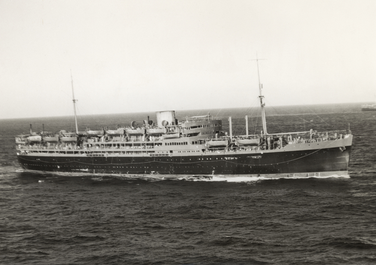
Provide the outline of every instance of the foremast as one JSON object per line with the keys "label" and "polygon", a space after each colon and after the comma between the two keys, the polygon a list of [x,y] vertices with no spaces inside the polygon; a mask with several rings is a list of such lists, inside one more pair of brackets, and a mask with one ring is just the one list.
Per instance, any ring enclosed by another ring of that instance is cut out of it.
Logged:
{"label": "foremast", "polygon": [[78,125],[77,121],[76,106],[77,99],[75,99],[74,92],[74,88],[73,83],[72,72],[71,74],[71,78],[72,92],[73,104],[74,110],[75,126],[75,131],[77,135],[78,133]]}
{"label": "foremast", "polygon": [[263,130],[263,134],[268,134],[267,132],[266,117],[265,108],[265,104],[263,101],[264,97],[262,94],[262,90],[263,86],[260,81],[259,65],[258,61],[259,61],[258,57],[256,60],[257,64],[258,79],[259,87],[259,95],[261,110],[261,114]]}

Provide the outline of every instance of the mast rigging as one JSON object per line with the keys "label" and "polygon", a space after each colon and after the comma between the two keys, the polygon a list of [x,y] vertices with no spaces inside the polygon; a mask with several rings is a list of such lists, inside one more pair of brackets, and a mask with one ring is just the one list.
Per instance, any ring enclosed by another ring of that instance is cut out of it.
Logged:
{"label": "mast rigging", "polygon": [[258,61],[261,60],[256,57],[257,67],[258,76],[259,90],[259,95],[261,110],[262,124],[263,128],[263,132],[265,135],[269,133],[267,133],[266,116],[265,109],[265,104],[263,101],[264,97],[262,94],[262,90],[263,86],[260,81],[259,65]]}
{"label": "mast rigging", "polygon": [[75,99],[74,92],[73,80],[72,75],[72,71],[71,73],[71,78],[72,92],[73,102],[74,110],[75,126],[75,131],[77,135],[78,133],[78,125],[77,121],[76,106],[77,99]]}

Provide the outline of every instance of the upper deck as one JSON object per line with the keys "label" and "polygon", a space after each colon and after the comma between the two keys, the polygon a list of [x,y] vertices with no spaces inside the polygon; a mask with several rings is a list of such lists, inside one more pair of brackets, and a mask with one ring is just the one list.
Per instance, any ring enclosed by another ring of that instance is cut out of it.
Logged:
{"label": "upper deck", "polygon": [[20,154],[29,154],[38,153],[48,155],[60,155],[64,154],[75,155],[125,155],[132,156],[147,155],[186,155],[213,152],[251,152],[288,151],[336,146],[351,145],[353,135],[348,131],[338,131],[322,132],[310,131],[257,135],[233,135],[222,131],[222,121],[214,118],[210,115],[188,117],[180,121],[176,120],[174,111],[157,112],[157,123],[155,124],[148,119],[140,126],[136,126],[135,122],[131,122],[131,126],[112,129],[87,130],[83,132],[73,133],[62,130],[55,134],[43,132],[39,133],[32,132],[28,135],[20,135],[16,137],[16,147]]}

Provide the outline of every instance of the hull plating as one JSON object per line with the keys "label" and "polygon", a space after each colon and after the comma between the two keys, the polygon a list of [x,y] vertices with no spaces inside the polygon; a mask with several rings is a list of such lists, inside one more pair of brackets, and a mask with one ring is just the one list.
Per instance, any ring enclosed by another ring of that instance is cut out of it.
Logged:
{"label": "hull plating", "polygon": [[242,153],[232,152],[218,154],[214,152],[195,155],[183,156],[146,156],[134,157],[117,155],[99,156],[84,156],[70,155],[59,156],[18,155],[18,161],[24,169],[44,171],[67,172],[80,172],[112,174],[152,174],[175,175],[253,175],[313,173],[347,172],[351,149],[351,145],[344,148],[340,148],[336,147],[324,149],[317,149],[277,152]]}

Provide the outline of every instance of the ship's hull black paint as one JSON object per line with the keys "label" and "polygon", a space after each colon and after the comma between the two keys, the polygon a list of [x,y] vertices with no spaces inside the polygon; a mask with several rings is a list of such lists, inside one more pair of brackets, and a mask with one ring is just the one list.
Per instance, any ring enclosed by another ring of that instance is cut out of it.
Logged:
{"label": "ship's hull black paint", "polygon": [[217,155],[172,156],[154,157],[139,157],[103,156],[99,157],[81,156],[52,156],[18,155],[19,162],[24,169],[43,171],[74,172],[84,172],[118,174],[166,174],[177,175],[181,174],[188,175],[204,175],[221,174],[225,175],[280,174],[284,174],[304,172],[318,172],[347,171],[351,149],[350,145],[344,150],[337,147],[327,149],[279,152],[272,152],[245,154],[238,154],[235,152]]}

